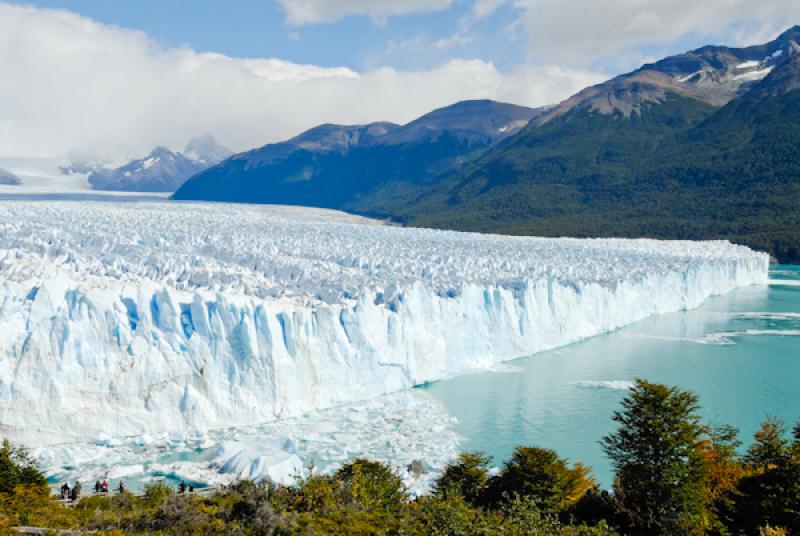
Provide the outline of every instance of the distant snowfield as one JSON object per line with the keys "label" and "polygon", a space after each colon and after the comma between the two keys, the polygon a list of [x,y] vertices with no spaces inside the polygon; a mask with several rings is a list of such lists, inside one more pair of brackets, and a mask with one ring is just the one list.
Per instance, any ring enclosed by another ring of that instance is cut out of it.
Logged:
{"label": "distant snowfield", "polygon": [[111,436],[191,432],[263,423],[366,399],[546,350],[614,329],[654,314],[695,307],[708,298],[744,285],[767,283],[768,256],[725,242],[663,242],[651,240],[590,240],[521,238],[401,228],[334,211],[288,207],[187,203],[132,198],[87,201],[68,198],[4,196],[0,193],[0,433],[33,446]]}

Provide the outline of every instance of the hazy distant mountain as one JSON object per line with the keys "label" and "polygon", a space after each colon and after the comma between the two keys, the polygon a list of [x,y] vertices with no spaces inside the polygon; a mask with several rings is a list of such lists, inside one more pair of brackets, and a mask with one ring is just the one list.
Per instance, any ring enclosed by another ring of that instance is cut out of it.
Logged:
{"label": "hazy distant mountain", "polygon": [[233,154],[231,150],[218,143],[216,139],[208,133],[207,135],[191,139],[184,150],[183,155],[189,159],[207,166],[215,165]]}
{"label": "hazy distant mountain", "polygon": [[285,142],[270,145],[237,155],[195,176],[175,193],[174,198],[309,205],[356,210],[382,203],[384,199],[395,195],[454,165],[459,165],[524,127],[540,110],[483,100],[462,102],[432,112],[404,126],[383,122],[355,126],[321,125]]}
{"label": "hazy distant mountain", "polygon": [[109,190],[151,192],[173,192],[178,188],[190,177],[229,156],[231,152],[219,144],[211,135],[191,140],[183,153],[174,152],[164,147],[157,147],[147,156],[115,169],[101,169],[90,173],[88,181],[94,189]]}
{"label": "hazy distant mountain", "polygon": [[105,159],[93,157],[69,157],[69,164],[59,166],[59,171],[64,175],[88,175],[104,168],[109,162]]}
{"label": "hazy distant mountain", "polygon": [[17,176],[7,171],[0,169],[0,185],[19,185],[20,181]]}

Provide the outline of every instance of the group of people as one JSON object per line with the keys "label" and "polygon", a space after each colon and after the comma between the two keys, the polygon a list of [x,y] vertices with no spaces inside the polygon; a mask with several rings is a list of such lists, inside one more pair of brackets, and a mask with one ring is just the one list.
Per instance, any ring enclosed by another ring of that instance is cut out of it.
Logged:
{"label": "group of people", "polygon": [[[80,482],[76,481],[74,486],[71,489],[67,481],[63,484],[60,490],[60,496],[62,500],[68,500],[75,501],[79,499],[80,497],[82,487]],[[108,481],[104,480],[103,481],[97,480],[94,487],[95,493],[109,493],[109,489],[110,489]],[[120,494],[127,492],[124,482],[120,480],[117,490]]]}
{"label": "group of people", "polygon": [[[61,500],[66,500],[75,501],[80,499],[81,489],[81,483],[76,481],[72,489],[66,481],[60,489],[60,494]],[[109,493],[110,487],[107,480],[96,480],[94,487],[95,494],[105,493]],[[196,488],[192,485],[187,485],[185,481],[181,481],[177,487],[179,493],[194,493]],[[120,481],[117,488],[118,493],[122,494],[128,491],[123,481]]]}
{"label": "group of people", "polygon": [[[109,483],[105,480],[101,481],[97,480],[94,488],[96,493],[109,493]],[[120,481],[117,490],[119,494],[125,493],[126,489],[123,481]]]}
{"label": "group of people", "polygon": [[61,492],[60,495],[62,500],[68,500],[75,501],[79,499],[81,491],[81,483],[76,481],[75,485],[71,489],[66,481],[61,488]]}

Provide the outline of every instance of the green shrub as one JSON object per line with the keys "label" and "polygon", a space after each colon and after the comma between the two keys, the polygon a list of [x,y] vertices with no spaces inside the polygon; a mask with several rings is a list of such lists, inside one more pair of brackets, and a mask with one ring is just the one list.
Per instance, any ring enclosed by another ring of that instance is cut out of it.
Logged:
{"label": "green shrub", "polygon": [[517,497],[523,497],[536,503],[541,510],[555,512],[575,503],[588,491],[597,487],[588,468],[580,464],[570,467],[565,460],[559,457],[555,451],[536,447],[518,447],[498,475],[490,479],[484,495],[484,503],[493,507],[512,501]]}
{"label": "green shrub", "polygon": [[4,439],[0,451],[0,493],[11,493],[19,486],[31,486],[46,489],[47,483],[45,476],[37,467],[35,463],[30,457],[25,449],[21,447],[13,446],[8,440]]}
{"label": "green shrub", "polygon": [[340,494],[345,504],[350,504],[362,510],[389,509],[394,509],[406,500],[405,488],[402,482],[389,466],[385,464],[365,459],[357,459],[352,462],[345,464],[335,473],[335,478],[340,486]]}
{"label": "green shrub", "polygon": [[174,494],[174,490],[163,481],[159,481],[145,485],[144,490],[144,497],[146,501],[152,505],[157,505],[162,503],[166,497]]}
{"label": "green shrub", "polygon": [[435,494],[442,496],[459,495],[472,504],[478,504],[480,497],[484,492],[489,479],[489,471],[488,466],[492,458],[477,452],[459,454],[457,459],[446,466],[442,474],[435,483]]}

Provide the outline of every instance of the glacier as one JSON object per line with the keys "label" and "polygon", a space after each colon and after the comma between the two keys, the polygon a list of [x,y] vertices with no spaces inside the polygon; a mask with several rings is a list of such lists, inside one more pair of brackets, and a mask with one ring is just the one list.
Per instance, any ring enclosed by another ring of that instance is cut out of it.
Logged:
{"label": "glacier", "polygon": [[[547,350],[621,327],[651,315],[696,307],[709,297],[746,285],[767,284],[768,256],[724,241],[697,242],[613,239],[553,239],[486,235],[401,227],[322,209],[149,201],[0,199],[0,434],[33,446],[108,437],[133,436],[149,433],[201,431],[269,422],[371,398]],[[242,465],[241,459],[226,451],[230,465]]]}

